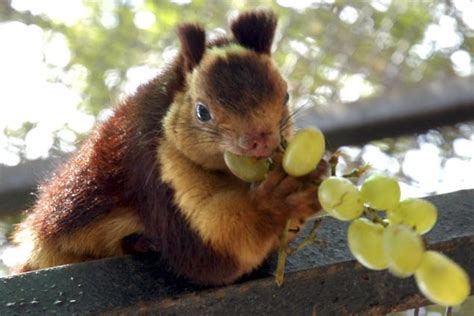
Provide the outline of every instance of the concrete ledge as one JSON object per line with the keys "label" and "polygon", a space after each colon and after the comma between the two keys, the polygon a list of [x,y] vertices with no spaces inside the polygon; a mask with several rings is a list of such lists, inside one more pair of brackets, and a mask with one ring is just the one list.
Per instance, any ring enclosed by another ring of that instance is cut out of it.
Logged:
{"label": "concrete ledge", "polygon": [[[324,315],[345,315],[359,313],[366,315],[376,315],[423,305],[428,303],[418,292],[412,278],[398,279],[385,272],[368,271],[352,259],[346,246],[345,236],[346,224],[329,219],[324,221],[320,234],[321,238],[327,241],[327,247],[311,246],[289,258],[285,283],[281,288],[277,287],[271,274],[275,266],[274,257],[258,272],[237,284],[218,288],[206,288],[194,286],[184,280],[176,278],[169,274],[156,256],[114,258],[48,269],[0,279],[0,315],[47,314],[85,314],[89,313],[120,314],[201,315],[242,314],[261,315],[265,314]],[[443,251],[463,266],[474,280],[474,189],[436,196],[429,198],[439,207],[440,217],[434,230],[427,235],[431,247]]]}

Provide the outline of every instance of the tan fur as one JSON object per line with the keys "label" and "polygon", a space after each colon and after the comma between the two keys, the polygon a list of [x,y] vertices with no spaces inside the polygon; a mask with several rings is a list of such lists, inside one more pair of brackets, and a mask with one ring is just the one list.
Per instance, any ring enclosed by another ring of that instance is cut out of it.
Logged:
{"label": "tan fur", "polygon": [[143,226],[135,212],[125,209],[116,209],[110,214],[88,226],[82,229],[70,234],[63,235],[56,239],[50,240],[44,240],[40,238],[28,226],[24,224],[15,235],[15,242],[21,245],[19,251],[29,254],[20,268],[21,271],[26,271],[44,268],[52,266],[74,263],[97,258],[122,255],[121,239],[133,233],[139,233],[143,231]]}
{"label": "tan fur", "polygon": [[162,179],[173,186],[178,193],[174,198],[194,230],[199,233],[204,241],[211,244],[215,249],[227,253],[232,253],[240,262],[243,271],[249,271],[259,265],[269,252],[276,244],[276,238],[270,238],[266,240],[262,240],[257,229],[253,224],[257,222],[253,207],[248,198],[248,185],[229,175],[219,173],[211,174],[187,159],[173,145],[166,142],[161,147],[159,154],[160,161],[174,161],[173,168],[162,168]]}

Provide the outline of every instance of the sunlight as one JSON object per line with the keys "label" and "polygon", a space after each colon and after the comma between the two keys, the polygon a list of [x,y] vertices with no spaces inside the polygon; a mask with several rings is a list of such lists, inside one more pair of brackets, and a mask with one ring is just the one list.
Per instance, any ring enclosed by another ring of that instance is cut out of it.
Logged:
{"label": "sunlight", "polygon": [[133,94],[140,85],[150,80],[156,76],[158,72],[158,69],[144,65],[142,66],[138,66],[129,68],[126,75],[126,81],[123,87],[123,96]]}
{"label": "sunlight", "polygon": [[69,63],[71,58],[71,54],[68,46],[67,41],[64,35],[59,33],[52,34],[45,34],[49,39],[44,43],[43,50],[45,61],[47,63],[61,68],[67,66]]}
{"label": "sunlight", "polygon": [[134,21],[135,26],[140,29],[148,29],[153,26],[156,20],[156,17],[153,12],[146,10],[140,10],[135,14]]}
{"label": "sunlight", "polygon": [[66,25],[73,25],[83,19],[88,18],[90,14],[84,5],[82,0],[40,0],[42,1],[34,0],[12,0],[12,7],[19,11],[28,11],[35,15],[43,15]]}
{"label": "sunlight", "polygon": [[473,73],[471,63],[471,57],[469,53],[467,51],[463,50],[459,50],[455,52],[450,56],[450,58],[454,69],[459,76],[468,76],[472,74]]}
{"label": "sunlight", "polygon": [[179,5],[183,5],[188,4],[192,2],[192,0],[172,0],[170,1]]}
{"label": "sunlight", "polygon": [[292,49],[302,55],[306,55],[308,53],[309,49],[309,47],[304,43],[300,41],[292,40],[288,42],[290,43],[289,44]]}
{"label": "sunlight", "polygon": [[[61,129],[66,125],[80,133],[85,133],[91,129],[95,121],[94,117],[79,110],[81,87],[84,77],[84,71],[79,67],[73,67],[67,71],[60,70],[59,73],[64,82],[52,82],[50,78],[58,74],[58,70],[49,66],[63,67],[70,62],[70,53],[64,35],[45,33],[35,25],[29,26],[16,22],[0,23],[0,39],[8,44],[0,52],[0,86],[9,86],[0,95],[0,129],[18,130],[27,122],[37,125],[28,132],[22,145],[26,145],[25,154],[27,159],[46,158],[53,144],[54,132]],[[19,153],[7,148],[11,137],[4,137],[0,142],[1,163],[12,165],[19,163]],[[26,86],[29,92],[24,92]]]}
{"label": "sunlight", "polygon": [[346,75],[341,78],[340,83],[342,87],[339,91],[339,95],[342,102],[354,102],[358,100],[362,97],[368,96],[374,93],[376,88],[372,85],[369,81],[365,80],[365,76],[362,74],[355,74],[353,75]]}
{"label": "sunlight", "polygon": [[369,144],[363,147],[362,160],[363,158],[364,163],[370,163],[371,167],[376,170],[385,171],[392,175],[400,171],[400,165],[396,158],[390,156],[383,152],[377,147]]}
{"label": "sunlight", "polygon": [[[34,96],[46,80],[45,72],[47,71],[42,61],[42,45],[44,33],[38,26],[28,26],[18,22],[0,23],[0,40],[10,44],[4,46],[0,52],[0,86],[10,88],[4,89],[0,95],[0,131],[5,128],[18,129],[26,121],[39,119],[38,106],[33,106],[37,100]],[[36,91],[24,92],[25,87]]]}
{"label": "sunlight", "polygon": [[287,7],[299,10],[303,10],[304,9],[317,7],[321,4],[331,4],[335,2],[335,0],[277,0],[278,4],[283,7]]}
{"label": "sunlight", "polygon": [[333,67],[325,66],[320,66],[318,70],[321,74],[324,77],[328,80],[333,81],[337,80],[341,72],[339,69]]}
{"label": "sunlight", "polygon": [[446,160],[442,173],[443,180],[439,184],[438,193],[446,193],[474,187],[474,179],[471,174],[474,174],[474,160],[466,160],[455,157],[453,157]]}
{"label": "sunlight", "polygon": [[473,17],[474,7],[474,2],[471,0],[453,0],[453,3],[457,10],[461,12],[463,23],[467,26],[472,30],[474,30],[474,21]]}
{"label": "sunlight", "polygon": [[392,1],[390,0],[373,0],[371,1],[370,2],[371,6],[378,11],[383,12],[387,11],[390,6]]}
{"label": "sunlight", "polygon": [[25,144],[26,146],[25,151],[25,155],[27,159],[32,160],[43,158],[47,158],[50,150],[54,142],[53,134],[46,128],[41,126],[32,129],[28,132],[25,138]]}
{"label": "sunlight", "polygon": [[474,161],[474,135],[472,135],[471,139],[462,138],[458,138],[454,140],[453,144],[453,148],[456,154],[460,156],[465,158],[469,158]]}
{"label": "sunlight", "polygon": [[440,149],[433,144],[428,143],[424,143],[417,149],[408,150],[405,155],[402,166],[403,172],[417,182],[419,186],[423,188],[427,192],[436,192],[439,186],[439,182],[441,178],[442,169],[441,166],[442,160],[440,156]]}
{"label": "sunlight", "polygon": [[5,147],[5,143],[7,143],[0,140],[0,164],[2,164],[8,166],[15,166],[19,164],[21,160],[19,155],[16,153],[10,151]]}
{"label": "sunlight", "polygon": [[443,15],[439,20],[439,24],[433,24],[429,25],[425,32],[424,45],[429,45],[433,44],[435,50],[445,49],[458,47],[462,42],[462,38],[456,30],[457,23],[455,19],[451,17]]}
{"label": "sunlight", "polygon": [[[412,46],[410,53],[415,55],[424,60],[430,58],[435,51],[446,50],[456,48],[461,45],[463,40],[460,34],[456,31],[457,27],[457,23],[455,19],[448,16],[444,15],[439,18],[439,24],[430,24],[425,31],[423,41],[420,43]],[[466,72],[466,57],[461,55],[455,55],[453,61],[453,56],[450,57],[455,67],[459,67],[460,63],[463,70],[455,70],[461,75]]]}
{"label": "sunlight", "polygon": [[339,18],[343,21],[349,24],[352,24],[356,22],[359,16],[359,14],[357,10],[353,7],[349,6],[345,6],[341,11],[339,15]]}

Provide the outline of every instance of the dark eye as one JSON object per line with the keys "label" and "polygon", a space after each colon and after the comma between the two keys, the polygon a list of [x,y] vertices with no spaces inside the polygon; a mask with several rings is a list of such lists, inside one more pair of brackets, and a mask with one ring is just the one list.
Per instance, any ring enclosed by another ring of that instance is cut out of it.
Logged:
{"label": "dark eye", "polygon": [[284,105],[286,106],[288,104],[289,100],[290,97],[288,93],[287,92],[284,100]]}
{"label": "dark eye", "polygon": [[212,119],[212,115],[211,114],[205,105],[201,103],[197,103],[195,109],[196,117],[202,122],[207,122],[211,120]]}

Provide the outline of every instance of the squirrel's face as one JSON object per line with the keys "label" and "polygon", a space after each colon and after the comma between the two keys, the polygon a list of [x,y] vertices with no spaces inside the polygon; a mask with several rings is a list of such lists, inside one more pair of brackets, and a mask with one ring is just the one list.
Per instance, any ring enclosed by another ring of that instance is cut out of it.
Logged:
{"label": "squirrel's face", "polygon": [[[177,146],[194,160],[213,168],[222,157],[225,150],[238,154],[257,157],[270,157],[279,145],[282,137],[287,138],[292,132],[291,121],[289,117],[287,85],[269,56],[234,45],[228,47],[208,49],[201,62],[187,78],[188,89],[180,101],[175,103],[175,119],[169,122],[173,126],[174,140]],[[207,161],[200,161],[202,156]]]}
{"label": "squirrel's face", "polygon": [[241,14],[230,24],[234,39],[206,47],[204,29],[192,24],[184,25],[179,29],[181,45],[181,53],[186,80],[185,90],[177,96],[165,121],[166,133],[177,147],[190,158],[201,165],[218,169],[224,166],[223,154],[226,150],[237,154],[258,157],[269,157],[279,145],[282,137],[286,138],[292,133],[292,124],[288,108],[288,97],[287,85],[272,61],[270,51],[276,25],[276,18],[273,13],[265,11],[256,11]]}
{"label": "squirrel's face", "polygon": [[194,130],[199,133],[202,140],[209,142],[216,141],[220,152],[227,150],[237,154],[258,157],[267,157],[271,155],[280,143],[285,120],[289,115],[287,106],[288,100],[287,86],[269,56],[256,53],[238,46],[224,48],[215,48],[208,51],[200,65],[195,69],[190,78],[190,108]]}

